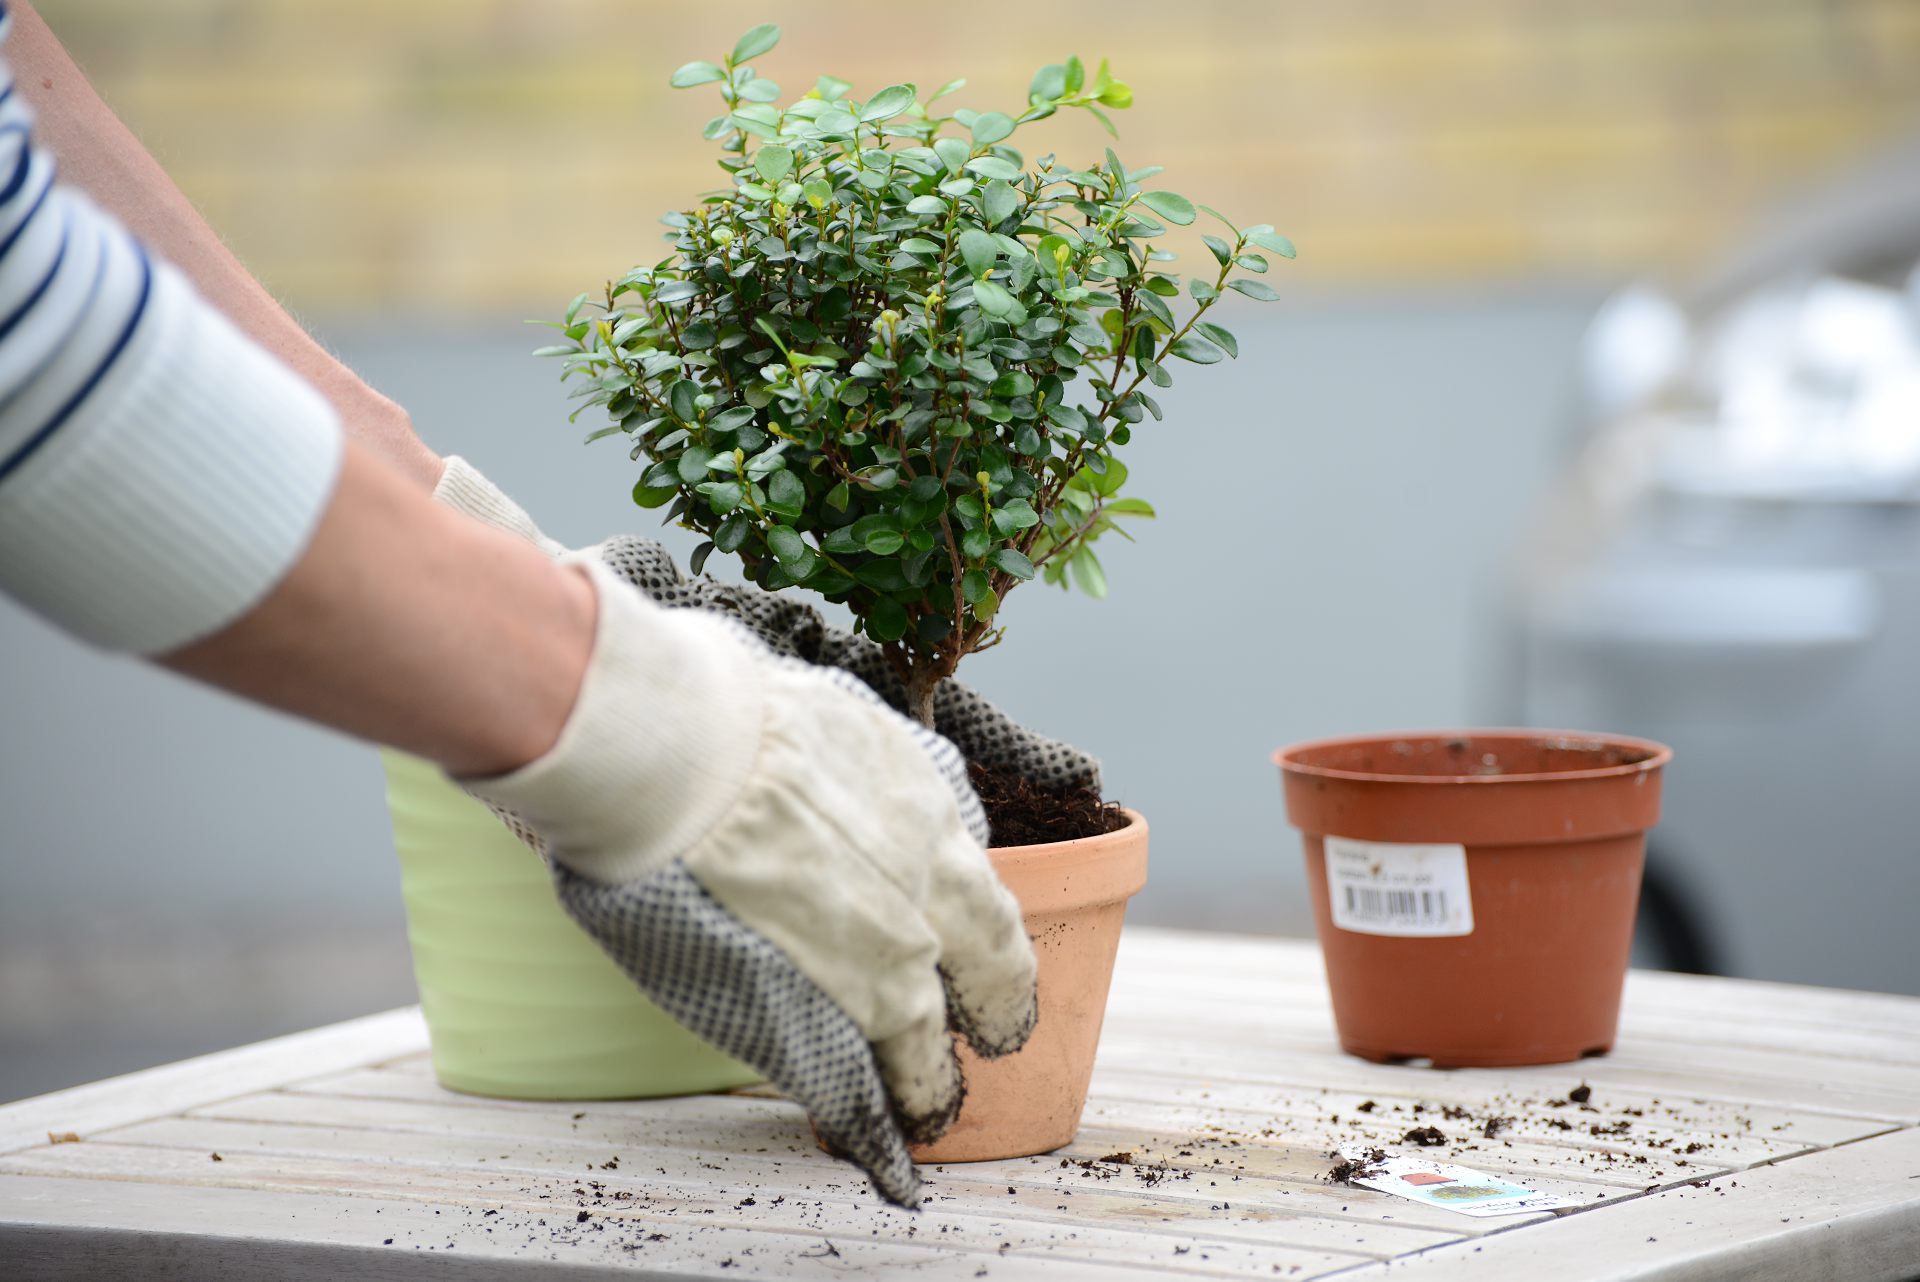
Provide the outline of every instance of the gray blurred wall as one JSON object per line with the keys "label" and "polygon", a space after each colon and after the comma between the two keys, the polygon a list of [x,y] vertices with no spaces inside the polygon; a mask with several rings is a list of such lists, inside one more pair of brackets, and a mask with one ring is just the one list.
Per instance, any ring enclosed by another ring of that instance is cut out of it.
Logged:
{"label": "gray blurred wall", "polygon": [[[1540,486],[1556,464],[1573,346],[1594,298],[1566,294],[1304,298],[1226,316],[1246,354],[1240,362],[1179,370],[1165,425],[1148,424],[1129,448],[1131,489],[1160,509],[1134,545],[1103,543],[1113,595],[1101,603],[1034,584],[1009,599],[1007,643],[969,661],[965,676],[1029,723],[1102,756],[1111,794],[1144,811],[1153,826],[1152,874],[1131,921],[1308,935],[1297,841],[1284,822],[1270,751],[1289,740],[1338,732],[1469,723],[1500,714],[1495,581]],[[378,763],[369,748],[76,646],[2,601],[0,608],[0,1100],[412,1000]],[[581,447],[550,365],[526,357],[541,332],[504,318],[459,330],[321,322],[318,327],[368,379],[411,408],[419,431],[437,450],[469,456],[569,544],[655,525],[625,497],[635,471],[616,441]],[[684,555],[692,540],[669,530],[662,536]]]}

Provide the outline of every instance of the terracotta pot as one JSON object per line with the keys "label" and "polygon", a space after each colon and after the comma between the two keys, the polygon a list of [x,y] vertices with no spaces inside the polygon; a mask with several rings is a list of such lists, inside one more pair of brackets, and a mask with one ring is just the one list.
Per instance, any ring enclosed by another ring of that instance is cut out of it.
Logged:
{"label": "terracotta pot", "polygon": [[1608,1051],[1614,1042],[1644,859],[1645,833],[1658,819],[1666,746],[1645,740],[1542,730],[1473,730],[1343,738],[1297,745],[1277,752],[1289,818],[1303,833],[1307,874],[1342,1048],[1371,1061],[1429,1058],[1436,1067],[1524,1065],[1563,1062]]}
{"label": "terracotta pot", "polygon": [[1088,1090],[1127,901],[1146,884],[1148,825],[1140,814],[1127,810],[1127,827],[1084,840],[990,850],[995,870],[1020,903],[1038,959],[1039,1020],[1028,1044],[1015,1054],[991,1062],[978,1059],[963,1045],[959,1048],[968,1094],[956,1122],[941,1140],[912,1149],[916,1160],[929,1164],[1005,1159],[1047,1152],[1071,1142],[1076,1133]]}

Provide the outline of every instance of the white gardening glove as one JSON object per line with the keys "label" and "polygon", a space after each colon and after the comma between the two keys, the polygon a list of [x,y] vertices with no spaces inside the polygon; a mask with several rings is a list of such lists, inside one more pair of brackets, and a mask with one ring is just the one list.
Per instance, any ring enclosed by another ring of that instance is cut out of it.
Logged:
{"label": "white gardening glove", "polygon": [[[621,577],[666,607],[702,610],[736,619],[775,653],[853,672],[897,711],[906,712],[906,688],[875,642],[828,626],[816,610],[793,597],[742,584],[724,584],[710,578],[685,576],[662,544],[631,536],[618,536],[591,549]],[[1050,792],[1100,785],[1100,763],[1074,747],[1028,730],[967,686],[949,678],[935,691],[935,727],[975,763],[1014,772]],[[519,536],[557,557],[565,549],[542,533],[525,511],[462,458],[450,456],[434,497],[445,505]]]}
{"label": "white gardening glove", "polygon": [[595,646],[576,704],[554,748],[536,762],[501,778],[461,781],[550,859],[560,903],[653,1000],[706,1041],[757,1069],[807,1111],[824,1140],[865,1169],[885,1198],[912,1206],[920,1184],[905,1144],[937,1138],[958,1113],[964,1090],[949,1028],[989,1058],[1019,1049],[1035,1023],[1035,961],[1016,902],[995,877],[984,851],[985,823],[959,753],[950,742],[896,715],[852,675],[775,656],[735,624],[692,610],[666,610],[630,587],[589,552],[562,558],[588,574],[600,600]]}

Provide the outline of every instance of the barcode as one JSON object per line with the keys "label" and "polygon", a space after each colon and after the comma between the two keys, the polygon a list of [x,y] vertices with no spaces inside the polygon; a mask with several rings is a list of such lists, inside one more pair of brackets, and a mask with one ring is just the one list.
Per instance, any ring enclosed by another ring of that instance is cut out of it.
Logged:
{"label": "barcode", "polygon": [[1355,922],[1420,925],[1445,923],[1447,911],[1447,898],[1445,890],[1391,890],[1348,885],[1344,887],[1347,919]]}

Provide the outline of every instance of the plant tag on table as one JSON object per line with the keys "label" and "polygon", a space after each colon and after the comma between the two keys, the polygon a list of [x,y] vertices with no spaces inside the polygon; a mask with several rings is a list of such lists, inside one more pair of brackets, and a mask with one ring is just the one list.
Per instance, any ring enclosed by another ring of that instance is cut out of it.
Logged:
{"label": "plant tag on table", "polygon": [[1464,845],[1455,844],[1411,844],[1374,842],[1329,835],[1324,838],[1326,876],[1332,917],[1335,926],[1354,932],[1386,936],[1446,937],[1470,935],[1474,927]]}
{"label": "plant tag on table", "polygon": [[[1573,1200],[1530,1190],[1495,1176],[1455,1165],[1396,1155],[1366,1165],[1364,1174],[1355,1173],[1354,1184],[1478,1218],[1554,1210],[1574,1205]],[[1363,1160],[1363,1155],[1344,1154],[1357,1161]]]}

